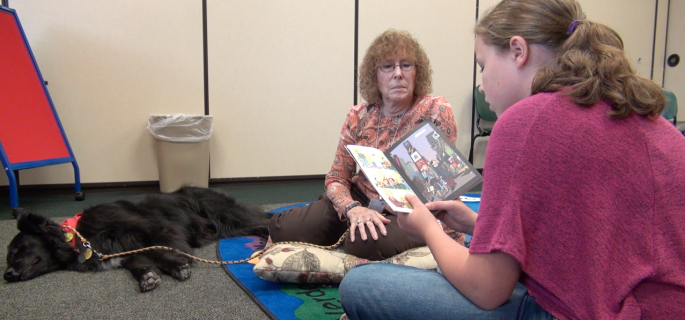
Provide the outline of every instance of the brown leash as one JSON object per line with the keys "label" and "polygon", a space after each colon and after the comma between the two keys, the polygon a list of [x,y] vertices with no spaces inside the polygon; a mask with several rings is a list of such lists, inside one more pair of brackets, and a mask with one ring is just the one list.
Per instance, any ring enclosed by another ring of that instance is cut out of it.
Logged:
{"label": "brown leash", "polygon": [[[89,242],[74,228],[70,226],[63,226],[73,231],[80,239],[83,245],[86,249],[85,257],[84,261],[90,258],[93,253],[98,256],[99,260],[103,261],[108,259],[142,252],[152,250],[162,249],[176,252],[197,261],[210,264],[225,265],[244,263],[251,260],[259,258],[270,248],[275,245],[281,244],[304,245],[327,250],[339,247],[349,233],[349,229],[343,234],[335,244],[328,246],[322,246],[304,242],[286,241],[274,243],[260,251],[258,251],[250,257],[241,260],[229,261],[216,261],[199,258],[174,248],[165,246],[154,246],[113,254],[109,254],[103,255],[92,249]],[[89,249],[92,253],[88,253]]]}

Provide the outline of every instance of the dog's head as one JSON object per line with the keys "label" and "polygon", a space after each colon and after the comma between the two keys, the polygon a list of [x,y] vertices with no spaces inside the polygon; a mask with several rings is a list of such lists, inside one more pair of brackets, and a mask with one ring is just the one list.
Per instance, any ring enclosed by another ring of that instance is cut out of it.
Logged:
{"label": "dog's head", "polygon": [[17,226],[20,233],[14,237],[8,246],[7,255],[7,268],[4,274],[4,279],[9,282],[26,281],[50,272],[67,269],[68,265],[75,260],[76,253],[71,245],[65,241],[65,237],[63,229],[60,225],[48,218],[23,208],[15,208],[13,214],[17,219]]}

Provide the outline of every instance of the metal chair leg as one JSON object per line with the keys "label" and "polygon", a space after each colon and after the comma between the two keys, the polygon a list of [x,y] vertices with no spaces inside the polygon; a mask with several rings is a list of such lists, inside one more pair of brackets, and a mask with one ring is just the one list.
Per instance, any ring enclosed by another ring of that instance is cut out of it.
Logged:
{"label": "metal chair leg", "polygon": [[18,187],[16,177],[13,170],[7,169],[6,171],[8,178],[9,182],[10,208],[15,208],[19,206],[18,195]]}

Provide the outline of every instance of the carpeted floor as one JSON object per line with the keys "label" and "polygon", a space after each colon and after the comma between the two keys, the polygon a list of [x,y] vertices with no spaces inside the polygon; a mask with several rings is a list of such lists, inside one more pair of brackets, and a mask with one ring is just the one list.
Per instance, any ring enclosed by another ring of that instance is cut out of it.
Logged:
{"label": "carpeted floor", "polygon": [[[96,273],[83,273],[67,271],[54,272],[26,282],[10,283],[0,280],[0,317],[6,319],[68,319],[91,318],[114,319],[270,319],[226,273],[220,265],[196,263],[192,269],[192,276],[182,283],[164,274],[157,289],[147,293],[140,293],[136,282],[127,270],[120,269]],[[287,205],[316,199],[323,189],[323,180],[306,183],[219,187],[246,203],[260,205],[267,211]],[[74,201],[73,193],[65,192],[43,195],[20,194],[20,206],[30,208],[61,222],[86,207],[153,190],[93,192],[85,189],[87,199],[83,202]],[[15,220],[11,216],[8,194],[4,193],[0,195],[0,260],[0,270],[5,270],[6,246],[17,233]],[[217,242],[195,251],[195,257],[217,261]]]}
{"label": "carpeted floor", "polygon": [[[67,271],[54,272],[26,282],[12,283],[0,282],[0,317],[7,319],[61,319],[84,318],[123,319],[270,319],[241,287],[228,276],[220,265],[196,263],[192,269],[192,275],[188,280],[181,282],[163,274],[161,284],[152,292],[140,293],[136,282],[127,270],[121,269],[96,273],[82,273]],[[267,211],[293,204],[315,200],[323,192],[323,180],[317,181],[263,185],[216,186],[244,202],[261,206]],[[132,190],[95,192],[84,189],[87,199],[82,202],[74,201],[73,192],[38,193],[32,194],[20,192],[20,205],[48,216],[59,222],[89,206],[155,190]],[[6,188],[0,192],[0,260],[0,271],[5,269],[6,246],[17,233],[15,220],[11,216]],[[217,261],[217,242],[195,251],[195,257]]]}
{"label": "carpeted floor", "polygon": [[[90,318],[113,319],[270,319],[252,300],[225,272],[220,265],[196,263],[192,269],[192,275],[188,280],[181,282],[163,274],[161,284],[152,292],[140,293],[136,282],[127,270],[121,269],[95,273],[83,273],[68,271],[61,271],[48,274],[26,282],[6,283],[3,279],[0,285],[0,316],[5,319],[81,319]],[[6,245],[16,233],[15,221],[5,220],[0,222],[0,257],[6,257]],[[195,256],[212,261],[217,261],[217,243],[195,250]],[[6,266],[4,262],[0,264],[3,271]],[[65,218],[54,218],[60,222]]]}

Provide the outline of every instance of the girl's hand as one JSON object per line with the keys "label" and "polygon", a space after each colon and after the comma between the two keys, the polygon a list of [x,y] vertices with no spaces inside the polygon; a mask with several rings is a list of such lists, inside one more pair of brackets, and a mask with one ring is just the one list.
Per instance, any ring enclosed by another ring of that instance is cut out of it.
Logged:
{"label": "girl's hand", "polygon": [[416,196],[408,195],[405,197],[414,209],[411,213],[405,213],[397,212],[399,227],[406,233],[410,240],[421,243],[425,243],[425,235],[430,232],[434,232],[436,230],[442,230],[442,227],[437,222],[436,218],[420,200]]}
{"label": "girl's hand", "polygon": [[477,214],[460,200],[453,200],[449,201],[440,201],[428,203],[425,206],[428,210],[439,211],[435,216],[452,229],[458,232],[461,232],[472,235],[475,225]]}

